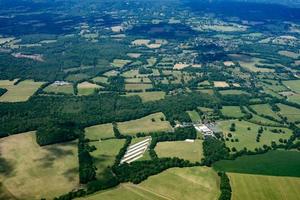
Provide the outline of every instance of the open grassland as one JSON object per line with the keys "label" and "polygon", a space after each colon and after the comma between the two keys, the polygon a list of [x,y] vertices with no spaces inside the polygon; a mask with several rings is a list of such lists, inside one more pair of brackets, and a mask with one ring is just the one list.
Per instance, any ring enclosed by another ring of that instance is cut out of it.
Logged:
{"label": "open grassland", "polygon": [[213,200],[217,199],[220,193],[219,190],[219,178],[217,174],[211,168],[203,167],[193,167],[189,168],[175,168],[169,169],[157,175],[153,176],[149,178],[145,181],[137,185],[129,184],[123,184],[115,189],[107,190],[81,199],[88,200],[122,200],[126,199],[135,200],[145,200],[143,199],[152,200],[188,200],[195,199],[201,196],[201,200]]}
{"label": "open grassland", "polygon": [[265,125],[276,126],[281,125],[281,124],[275,121],[268,119],[264,117],[262,117],[256,114],[251,112],[247,107],[244,107],[245,110],[249,113],[251,113],[252,117],[252,118],[247,121],[249,121],[253,123],[261,125]]}
{"label": "open grassland", "polygon": [[108,78],[107,77],[97,76],[98,77],[94,77],[92,80],[97,83],[103,83],[107,84],[108,82]]}
{"label": "open grassland", "polygon": [[300,178],[290,177],[265,176],[259,175],[240,174],[234,173],[229,173],[230,183],[232,190],[232,200],[271,200],[269,199],[276,200],[295,200],[299,199],[300,193],[299,186],[300,188]]}
{"label": "open grassland", "polygon": [[14,195],[18,199],[41,199],[42,197],[51,199],[70,191],[78,186],[79,181],[78,174],[78,161],[77,142],[71,142],[40,147],[35,140],[35,132],[29,132],[0,139],[0,152],[3,163],[6,163],[4,173],[0,174],[0,182],[2,182],[3,190]]}
{"label": "open grassland", "polygon": [[300,93],[300,80],[292,80],[288,81],[283,81],[283,84],[287,86],[288,88],[297,93]]}
{"label": "open grassland", "polygon": [[214,81],[214,87],[222,88],[229,87],[229,84],[224,81]]}
{"label": "open grassland", "polygon": [[280,51],[277,53],[283,56],[290,57],[288,58],[296,59],[300,57],[300,54],[298,53],[297,53],[290,51]]}
{"label": "open grassland", "polygon": [[201,120],[201,119],[197,111],[193,110],[194,111],[187,111],[188,114],[192,121],[193,122],[200,122]]}
{"label": "open grassland", "polygon": [[89,127],[85,128],[85,134],[86,138],[87,138],[91,140],[98,140],[104,138],[114,137],[113,127],[111,123],[106,123],[108,124],[102,124]]}
{"label": "open grassland", "polygon": [[95,91],[95,89],[100,88],[101,88],[100,86],[92,83],[87,82],[83,82],[79,84],[78,83],[77,89],[78,87],[78,94],[81,95],[89,95],[94,93]]}
{"label": "open grassland", "polygon": [[88,79],[91,77],[87,74],[83,73],[78,73],[76,74],[71,74],[66,77],[66,81],[74,82],[78,82],[86,79]]}
{"label": "open grassland", "polygon": [[202,140],[196,140],[193,142],[180,141],[164,142],[159,142],[155,148],[156,154],[157,152],[158,157],[177,157],[183,159],[188,160],[191,162],[200,162],[203,157],[203,153]]}
{"label": "open grassland", "polygon": [[241,94],[249,95],[249,93],[245,91],[241,90],[221,90],[223,91],[218,91],[223,95],[243,95]]}
{"label": "open grassland", "polygon": [[237,62],[241,65],[240,66],[252,72],[273,72],[274,70],[275,69],[264,68],[260,68],[256,66],[259,65],[263,65],[263,63],[265,60],[259,58],[253,57],[247,55],[237,54],[232,54],[230,55],[229,55],[232,60]]}
{"label": "open grassland", "polygon": [[270,151],[264,154],[257,155],[245,156],[240,157],[235,160],[225,160],[216,162],[213,166],[217,171],[222,171],[239,173],[254,174],[268,175],[275,176],[283,176],[300,177],[300,151],[291,151],[277,150],[275,151]]}
{"label": "open grassland", "polygon": [[[262,127],[256,124],[245,121],[231,120],[226,120],[228,121],[223,121],[219,123],[218,127],[229,140],[230,141],[225,141],[227,147],[231,148],[235,147],[237,150],[241,150],[245,147],[249,150],[255,150],[255,148],[262,148],[264,144],[265,145],[271,146],[272,141],[274,141],[278,144],[279,144],[279,140],[280,138],[284,139],[288,139],[292,134],[292,130],[285,128],[279,128],[275,127],[263,126],[264,130],[260,138],[260,142],[257,142],[256,139],[259,129]],[[235,123],[236,129],[236,131],[230,131],[231,123]],[[277,129],[277,130],[281,129],[283,133],[274,133],[270,131],[275,129]],[[238,139],[238,142],[234,141],[235,142],[231,142],[232,138],[233,140]],[[229,137],[229,133],[231,133],[232,137]]]}
{"label": "open grassland", "polygon": [[132,96],[136,95],[140,97],[144,103],[145,102],[154,101],[164,99],[165,97],[165,92],[159,91],[155,91],[153,92],[148,92],[132,93],[127,93],[126,96]]}
{"label": "open grassland", "polygon": [[123,146],[125,142],[125,139],[111,139],[109,140],[104,140],[100,142],[98,141],[89,143],[90,145],[94,145],[96,148],[96,150],[92,152],[91,153],[95,161],[95,165],[97,169],[96,174],[97,172],[97,177],[101,178],[101,177],[107,168],[108,167],[113,165],[115,161],[115,158]]}
{"label": "open grassland", "polygon": [[129,90],[133,91],[135,90],[139,90],[146,91],[144,90],[148,89],[152,88],[152,84],[148,84],[140,83],[134,84],[128,83],[130,84],[125,84],[125,89],[131,91]]}
{"label": "open grassland", "polygon": [[118,123],[118,128],[121,133],[125,135],[134,135],[138,133],[145,133],[156,132],[165,131],[169,131],[173,130],[169,122],[165,120],[165,118],[164,114],[160,112],[161,113],[158,113],[152,114],[142,118],[125,122],[122,122]]}
{"label": "open grassland", "polygon": [[244,116],[244,115],[241,111],[240,107],[238,106],[223,106],[221,110],[221,111],[223,115],[228,117],[239,118]]}
{"label": "open grassland", "polygon": [[126,78],[125,81],[127,83],[136,83],[134,84],[143,83],[151,83],[151,80],[149,78],[145,77],[137,77],[135,78]]}
{"label": "open grassland", "polygon": [[277,120],[281,120],[281,118],[273,111],[272,110],[270,105],[268,104],[257,104],[255,105],[251,105],[250,107],[254,110],[260,115],[264,115],[272,117],[276,119]]}
{"label": "open grassland", "polygon": [[114,59],[111,65],[114,67],[120,68],[123,67],[131,62],[131,60],[116,59]]}
{"label": "open grassland", "polygon": [[294,107],[288,106],[284,104],[277,104],[280,109],[280,111],[279,111],[282,116],[287,118],[289,120],[287,121],[293,122],[300,121],[300,109],[298,109]]}
{"label": "open grassland", "polygon": [[73,86],[72,84],[62,85],[58,85],[52,84],[48,86],[44,89],[44,92],[52,93],[56,93],[59,94],[57,93],[70,94],[74,94]]}
{"label": "open grassland", "polygon": [[7,92],[3,94],[0,98],[0,102],[19,102],[26,101],[45,83],[43,82],[36,82],[32,80],[26,80],[22,81],[16,85],[14,85],[14,81],[2,80],[4,81],[0,81],[0,88],[4,88],[8,90]]}

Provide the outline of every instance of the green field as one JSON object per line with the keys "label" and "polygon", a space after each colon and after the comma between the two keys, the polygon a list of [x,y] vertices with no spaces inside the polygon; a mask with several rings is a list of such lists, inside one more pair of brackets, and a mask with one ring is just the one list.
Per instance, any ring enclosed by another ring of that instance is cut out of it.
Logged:
{"label": "green field", "polygon": [[277,104],[280,109],[279,113],[284,117],[285,117],[291,122],[300,121],[300,109],[283,104]]}
{"label": "green field", "polygon": [[193,143],[184,141],[161,142],[159,142],[155,148],[155,152],[157,153],[158,157],[176,157],[194,162],[200,162],[203,157],[203,153],[202,140],[195,140]]}
{"label": "green field", "polygon": [[277,150],[275,151],[271,151],[267,153],[258,155],[244,156],[240,157],[235,160],[225,160],[216,162],[212,167],[218,171],[234,172],[237,173],[256,174],[276,176],[283,176],[300,177],[300,152],[296,151],[291,151]]}
{"label": "green field", "polygon": [[99,141],[95,142],[91,142],[88,144],[96,146],[96,150],[92,152],[91,153],[95,161],[95,165],[97,169],[96,174],[97,172],[97,177],[100,177],[107,168],[108,167],[113,165],[116,157],[120,150],[123,146],[125,142],[125,139],[112,139],[108,140],[104,140],[100,142]]}
{"label": "green field", "polygon": [[90,75],[83,73],[80,73],[76,74],[71,74],[66,77],[66,81],[73,82],[77,82],[91,78],[90,77]]}
{"label": "green field", "polygon": [[261,125],[267,125],[274,126],[283,125],[275,121],[268,119],[264,117],[262,117],[256,114],[251,112],[252,111],[249,111],[247,107],[244,107],[244,108],[247,112],[252,114],[252,118],[248,120],[248,121]]}
{"label": "green field", "polygon": [[241,90],[221,90],[223,91],[218,91],[223,95],[240,95],[244,94],[247,95],[251,95],[249,93]]}
{"label": "green field", "polygon": [[268,104],[257,104],[255,105],[251,105],[250,107],[254,110],[260,115],[264,115],[272,117],[276,119],[277,120],[281,120],[281,118],[273,111],[272,110],[270,105]]}
{"label": "green field", "polygon": [[129,84],[125,84],[125,89],[130,91],[131,89],[131,91],[134,90],[139,90],[146,91],[144,90],[148,89],[152,88],[152,84],[147,84],[139,83],[135,84],[127,83]]}
{"label": "green field", "polygon": [[43,82],[36,82],[32,80],[25,80],[20,82],[16,85],[14,85],[14,82],[17,80],[12,81],[4,80],[0,80],[0,88],[4,88],[8,90],[7,92],[3,94],[0,98],[0,102],[19,102],[26,101],[45,83]]}
{"label": "green field", "polygon": [[117,188],[100,192],[81,199],[88,200],[122,200],[126,199],[131,200],[186,200],[196,199],[200,197],[204,200],[213,200],[217,199],[220,193],[219,190],[219,178],[217,174],[211,168],[203,167],[192,167],[190,168],[175,168],[169,169],[157,175],[153,176],[149,178],[145,181],[137,185],[129,184],[123,184]]}
{"label": "green field", "polygon": [[[121,133],[125,135],[134,135],[138,133],[145,133],[158,132],[169,131],[173,130],[169,122],[165,120],[165,118],[164,114],[160,112],[161,113],[158,113],[152,114],[142,118],[125,122],[122,122],[118,123],[118,128]],[[154,121],[151,120],[154,119]]]}
{"label": "green field", "polygon": [[267,176],[232,173],[228,173],[232,190],[232,200],[271,200],[269,199],[276,200],[295,200],[299,199],[300,193],[299,186],[300,188],[300,178],[288,177]]}
{"label": "green field", "polygon": [[[226,120],[228,121],[223,121],[218,124],[218,128],[222,131],[225,136],[225,137],[229,139],[229,141],[225,141],[226,145],[230,148],[234,147],[238,150],[242,150],[245,146],[248,150],[253,150],[260,147],[262,148],[264,144],[270,146],[272,141],[274,141],[279,144],[279,140],[280,138],[284,139],[288,139],[292,134],[292,131],[286,128],[266,127],[264,126],[265,129],[260,138],[260,142],[256,142],[256,137],[258,132],[258,128],[262,127],[256,124],[245,121],[231,120]],[[282,134],[284,133],[274,133],[270,131],[274,129],[280,129],[286,133]],[[232,123],[235,123],[236,127],[236,131],[234,132],[229,130],[231,126]],[[237,139],[240,141],[236,142],[232,142],[231,139]],[[232,137],[228,137],[228,133],[232,133]],[[250,130],[247,129],[250,128]]]}
{"label": "green field", "polygon": [[154,92],[148,92],[132,93],[127,93],[126,96],[132,96],[136,95],[140,97],[144,103],[145,102],[154,101],[164,99],[165,97],[165,92],[160,91],[156,91]]}
{"label": "green field", "polygon": [[54,84],[47,86],[44,90],[44,92],[58,93],[69,94],[74,94],[73,86],[72,84],[64,85],[55,85]]}
{"label": "green field", "polygon": [[105,77],[97,76],[99,77],[94,77],[92,80],[97,83],[103,83],[107,84],[108,83],[108,79],[109,78]]}
{"label": "green field", "polygon": [[283,84],[287,86],[288,88],[297,93],[300,93],[300,80],[292,80],[288,81],[283,81]]}
{"label": "green field", "polygon": [[78,95],[90,95],[94,93],[96,89],[101,88],[101,86],[91,83],[87,82],[83,82],[79,84],[78,83],[77,89],[78,87]]}
{"label": "green field", "polygon": [[0,174],[0,181],[2,184],[2,191],[12,194],[17,199],[39,199],[43,198],[51,199],[55,197],[66,193],[77,187],[79,182],[78,171],[78,160],[77,141],[60,144],[50,145],[41,148],[35,141],[35,132],[28,132],[0,139],[0,146],[1,158],[9,164],[6,173]]}
{"label": "green field", "polygon": [[97,125],[85,128],[85,134],[86,138],[90,139],[91,140],[97,140],[105,138],[114,137],[113,127],[111,123],[107,123],[109,124],[105,124]]}
{"label": "green field", "polygon": [[195,111],[187,111],[187,112],[190,117],[193,123],[194,122],[200,122],[201,120],[201,119],[197,111],[193,110]]}
{"label": "green field", "polygon": [[221,110],[221,111],[223,115],[228,117],[239,118],[244,116],[244,115],[241,111],[240,107],[238,106],[223,106]]}

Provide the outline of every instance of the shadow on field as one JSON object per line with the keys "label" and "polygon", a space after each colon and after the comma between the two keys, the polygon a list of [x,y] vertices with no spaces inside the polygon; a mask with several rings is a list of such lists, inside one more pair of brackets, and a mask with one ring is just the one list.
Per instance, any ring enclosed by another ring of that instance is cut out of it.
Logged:
{"label": "shadow on field", "polygon": [[74,181],[76,176],[78,176],[79,170],[76,166],[75,168],[69,169],[63,173],[63,176],[67,178],[69,182],[70,180],[70,182]]}
{"label": "shadow on field", "polygon": [[7,176],[11,175],[14,169],[13,164],[9,161],[5,159],[0,157],[0,174],[5,175],[3,176]]}

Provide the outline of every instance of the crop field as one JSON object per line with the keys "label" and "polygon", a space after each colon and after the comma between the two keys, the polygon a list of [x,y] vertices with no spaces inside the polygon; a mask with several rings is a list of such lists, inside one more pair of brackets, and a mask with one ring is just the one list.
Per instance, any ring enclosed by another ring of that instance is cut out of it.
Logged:
{"label": "crop field", "polygon": [[183,159],[188,160],[191,162],[200,162],[203,157],[203,153],[202,140],[196,140],[193,142],[179,141],[163,142],[159,142],[155,148],[156,154],[157,152],[158,157],[177,157]]}
{"label": "crop field", "polygon": [[97,169],[97,171],[96,169],[97,177],[100,177],[107,168],[108,167],[113,165],[115,160],[116,155],[118,154],[120,150],[123,146],[125,142],[125,139],[112,139],[108,140],[104,140],[100,142],[98,141],[89,143],[90,145],[94,145],[96,148],[96,150],[92,152],[91,153],[95,161],[95,165]]}
{"label": "crop field", "polygon": [[40,87],[45,83],[43,82],[35,82],[31,80],[28,80],[22,81],[16,85],[14,85],[14,83],[16,80],[15,81],[1,80],[0,83],[0,88],[6,88],[8,91],[0,97],[0,102],[18,102],[27,101],[38,89]]}
{"label": "crop field", "polygon": [[92,80],[97,83],[106,83],[104,84],[108,83],[108,78],[106,77],[96,76],[98,77],[94,77]]}
{"label": "crop field", "polygon": [[244,115],[241,111],[240,107],[238,106],[223,106],[221,110],[222,114],[225,116],[237,118],[243,117]]}
{"label": "crop field", "polygon": [[144,90],[148,89],[152,88],[152,84],[146,84],[141,83],[137,84],[125,84],[125,89],[130,91],[131,90],[139,90],[146,91]]}
{"label": "crop field", "polygon": [[[153,176],[149,178],[145,181],[137,185],[129,184],[123,184],[115,189],[107,190],[81,199],[88,200],[111,200],[109,199],[118,200],[128,199],[133,200],[140,200],[144,199],[153,200],[188,200],[193,199],[196,197],[200,197],[204,200],[213,200],[217,199],[220,193],[219,188],[219,178],[217,174],[211,168],[203,167],[193,167],[189,168],[175,168],[169,169],[157,175]],[[182,187],[182,185],[189,186],[187,187]]]}
{"label": "crop field", "polygon": [[300,121],[300,109],[298,109],[294,107],[288,106],[284,104],[277,104],[280,109],[279,113],[284,117],[287,117],[288,120],[292,122],[299,121]]}
{"label": "crop field", "polygon": [[280,51],[277,53],[283,56],[290,57],[288,58],[296,59],[300,57],[300,54],[298,53],[297,53],[290,51]]}
{"label": "crop field", "polygon": [[236,54],[233,54],[229,55],[231,58],[232,59],[240,64],[240,66],[250,71],[255,72],[271,72],[275,71],[273,69],[263,68],[258,68],[257,65],[263,65],[263,63],[265,60],[259,58],[253,57],[247,56],[249,55]]}
{"label": "crop field", "polygon": [[[218,127],[229,140],[230,141],[225,141],[226,145],[230,148],[234,147],[238,150],[242,150],[245,146],[248,150],[253,150],[260,147],[262,148],[264,144],[270,146],[271,146],[271,142],[274,141],[279,144],[279,139],[287,139],[292,135],[292,131],[286,128],[280,128],[274,127],[264,126],[264,130],[266,128],[263,132],[260,138],[260,142],[257,142],[256,139],[258,131],[261,126],[260,126],[256,124],[245,121],[231,120],[226,120],[228,121],[223,121],[219,123]],[[235,123],[236,127],[236,131],[230,131],[231,123]],[[281,129],[283,133],[274,133],[270,131],[275,129],[277,129],[277,130]],[[238,139],[238,142],[234,141],[235,142],[231,142],[232,138],[233,140]],[[229,137],[229,133],[231,133],[232,137]]]}
{"label": "crop field", "polygon": [[283,84],[287,86],[288,88],[297,93],[300,93],[300,80],[292,80],[288,81],[283,81]]}
{"label": "crop field", "polygon": [[232,173],[229,173],[230,183],[232,190],[232,200],[254,200],[252,199],[261,200],[270,200],[268,199],[277,200],[297,200],[300,195],[300,189],[299,191],[300,183],[300,178],[290,177],[267,176]]}
{"label": "crop field", "polygon": [[278,120],[282,120],[281,119],[274,111],[273,112],[270,105],[268,104],[257,104],[255,105],[251,105],[250,107],[258,113],[258,114],[263,115],[269,116],[274,118]]}
{"label": "crop field", "polygon": [[85,128],[85,134],[86,138],[87,138],[91,140],[98,140],[104,138],[114,137],[113,127],[111,123],[106,123],[108,124],[102,124],[89,127]]}
{"label": "crop field", "polygon": [[241,94],[249,95],[249,93],[242,90],[223,90],[219,92],[223,95],[243,95]]}
{"label": "crop field", "polygon": [[56,93],[59,94],[57,93],[70,94],[74,94],[73,86],[72,84],[62,85],[56,85],[52,84],[48,86],[44,89],[44,92],[52,93]]}
{"label": "crop field", "polygon": [[78,85],[78,94],[81,95],[89,95],[94,93],[95,89],[100,88],[101,88],[101,86],[91,83],[87,82],[83,82],[79,84]]}
{"label": "crop field", "polygon": [[197,111],[193,110],[194,111],[187,111],[187,112],[190,117],[193,123],[194,122],[200,122],[201,120],[201,119]]}
{"label": "crop field", "polygon": [[131,96],[138,95],[142,100],[144,102],[154,101],[164,99],[165,97],[165,92],[159,91],[155,91],[153,92],[149,92],[133,93],[127,93],[126,96]]}
{"label": "crop field", "polygon": [[300,170],[299,172],[300,164],[300,152],[296,151],[275,150],[277,151],[270,151],[264,154],[257,155],[245,156],[240,157],[235,160],[224,160],[216,162],[212,167],[218,171],[234,172],[236,173],[257,174],[275,176],[283,176],[300,177]]}
{"label": "crop field", "polygon": [[223,81],[214,81],[214,87],[225,88],[225,87],[229,87],[229,84]]}
{"label": "crop field", "polygon": [[71,142],[40,147],[35,141],[35,132],[29,132],[2,138],[0,141],[0,147],[1,157],[9,164],[6,168],[6,172],[3,174],[0,173],[0,182],[2,182],[3,190],[14,195],[18,200],[19,198],[26,199],[38,199],[45,198],[50,199],[70,191],[78,186],[79,181],[78,170],[77,142]]}
{"label": "crop field", "polygon": [[158,113],[152,114],[142,118],[125,122],[122,122],[118,123],[118,128],[121,133],[125,135],[134,135],[138,133],[145,133],[165,131],[169,131],[173,130],[169,122],[165,120],[165,118],[164,114],[160,112],[161,113]]}

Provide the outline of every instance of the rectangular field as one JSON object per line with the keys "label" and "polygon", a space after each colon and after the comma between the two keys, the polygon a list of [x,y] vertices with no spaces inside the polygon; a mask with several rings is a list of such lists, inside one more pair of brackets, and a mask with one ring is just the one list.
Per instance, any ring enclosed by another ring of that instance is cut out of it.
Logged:
{"label": "rectangular field", "polygon": [[0,97],[0,102],[19,102],[26,101],[45,83],[43,82],[36,82],[32,80],[26,80],[22,81],[16,85],[14,85],[14,82],[16,81],[9,81],[3,80],[5,81],[0,81],[0,88],[6,88],[8,91]]}
{"label": "rectangular field", "polygon": [[241,111],[240,107],[238,106],[223,106],[221,110],[221,111],[223,115],[228,117],[239,118],[244,116],[244,115]]}
{"label": "rectangular field", "polygon": [[79,84],[78,83],[77,89],[78,87],[78,95],[90,95],[94,93],[96,89],[101,88],[101,86],[99,86],[99,85],[87,82],[83,82]]}
{"label": "rectangular field", "polygon": [[105,138],[114,137],[113,125],[110,123],[106,123],[108,124],[102,124],[89,127],[85,128],[85,134],[86,138],[90,139],[91,140],[97,140]]}
{"label": "rectangular field", "polygon": [[300,193],[299,186],[300,188],[300,178],[288,177],[267,176],[257,175],[241,174],[233,173],[229,173],[230,183],[232,190],[232,200],[255,200],[253,199],[260,200],[295,200],[299,199]]}
{"label": "rectangular field", "polygon": [[164,99],[165,96],[165,92],[159,91],[155,91],[153,92],[148,92],[132,93],[127,93],[126,96],[132,96],[136,95],[140,97],[144,103],[145,102],[154,101]]}
{"label": "rectangular field", "polygon": [[300,109],[283,104],[277,104],[277,105],[280,109],[279,113],[284,117],[285,117],[289,120],[287,121],[293,122],[300,121]]}
{"label": "rectangular field", "polygon": [[297,93],[300,93],[300,80],[292,80],[288,81],[283,81],[283,84],[287,86],[288,88]]}
{"label": "rectangular field", "polygon": [[72,84],[62,85],[58,85],[52,84],[48,86],[44,89],[44,92],[53,93],[60,94],[58,93],[69,94],[74,94],[73,84],[72,86]]}
{"label": "rectangular field", "polygon": [[140,90],[145,91],[147,89],[148,89],[152,88],[152,84],[148,84],[140,83],[135,84],[127,83],[129,84],[125,84],[125,90],[130,91],[136,90]]}
{"label": "rectangular field", "polygon": [[4,191],[13,194],[18,199],[38,199],[45,198],[50,199],[68,192],[79,186],[78,167],[78,160],[77,141],[40,147],[35,140],[35,132],[29,132],[2,138],[0,141],[0,150],[2,161],[6,164],[4,168],[4,173],[0,173],[0,182],[2,182]]}
{"label": "rectangular field", "polygon": [[161,113],[158,113],[152,114],[142,118],[125,122],[122,122],[118,123],[118,128],[121,133],[125,135],[134,135],[138,133],[146,133],[157,132],[172,131],[172,127],[169,122],[165,120],[165,118],[164,114],[160,112]]}
{"label": "rectangular field", "polygon": [[203,157],[203,153],[202,140],[196,140],[193,142],[180,141],[164,142],[159,142],[155,148],[156,154],[157,152],[158,157],[177,157],[183,159],[188,160],[191,162],[200,162]]}
{"label": "rectangular field", "polygon": [[210,168],[204,167],[193,167],[189,168],[175,168],[169,169],[157,175],[152,176],[143,182],[137,185],[131,184],[124,184],[114,189],[108,190],[91,195],[80,199],[85,200],[126,200],[124,199],[133,200],[188,200],[195,199],[195,197],[201,197],[201,199],[209,200],[213,200],[217,199],[220,193],[219,188],[219,178],[215,171]]}
{"label": "rectangular field", "polygon": [[270,105],[268,104],[257,104],[255,105],[251,105],[250,107],[255,110],[258,114],[263,115],[269,116],[275,118],[277,120],[281,120],[281,118],[273,111],[272,110]]}
{"label": "rectangular field", "polygon": [[201,120],[201,119],[197,111],[193,110],[195,111],[187,111],[188,114],[192,121],[193,122],[200,122]]}

